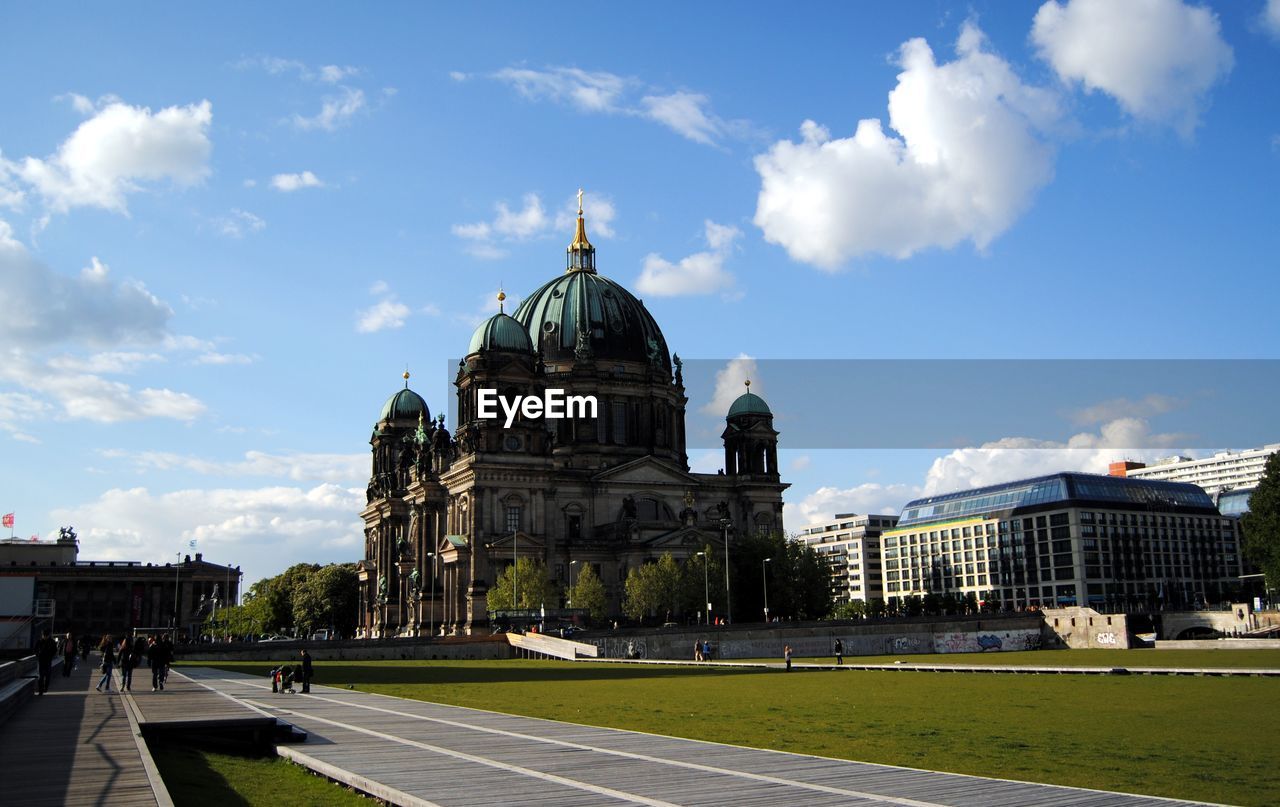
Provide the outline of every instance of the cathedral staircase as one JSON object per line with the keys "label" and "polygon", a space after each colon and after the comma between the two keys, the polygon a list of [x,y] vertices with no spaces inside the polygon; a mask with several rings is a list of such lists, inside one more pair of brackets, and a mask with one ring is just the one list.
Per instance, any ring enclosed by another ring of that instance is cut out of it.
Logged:
{"label": "cathedral staircase", "polygon": [[536,633],[521,634],[508,632],[507,637],[509,644],[518,651],[523,658],[551,658],[567,660],[576,660],[583,657],[596,658],[598,653],[597,646]]}

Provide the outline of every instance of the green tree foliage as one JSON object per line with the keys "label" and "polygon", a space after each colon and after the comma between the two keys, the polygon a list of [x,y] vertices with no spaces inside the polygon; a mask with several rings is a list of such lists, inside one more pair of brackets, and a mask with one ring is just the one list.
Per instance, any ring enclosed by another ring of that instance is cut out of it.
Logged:
{"label": "green tree foliage", "polygon": [[277,576],[260,580],[250,586],[243,599],[243,605],[221,609],[206,622],[208,632],[214,635],[230,632],[234,636],[255,636],[265,634],[305,635],[318,628],[336,629],[342,636],[354,633],[358,600],[358,580],[354,563],[322,566],[315,564],[295,564]]}
{"label": "green tree foliage", "polygon": [[723,555],[717,555],[711,545],[705,545],[702,550],[702,554],[696,554],[688,558],[681,566],[681,575],[678,613],[687,619],[701,618],[705,620],[706,601],[712,602],[712,613],[723,612],[724,604],[724,576]]}
{"label": "green tree foliage", "polygon": [[853,600],[842,603],[835,607],[832,615],[833,619],[842,620],[851,620],[864,618],[868,612],[868,605],[865,601],[859,600]]}
{"label": "green tree foliage", "polygon": [[516,564],[507,566],[489,590],[487,602],[489,611],[521,609],[537,609],[543,607],[558,607],[560,600],[559,587],[551,581],[546,565],[539,559],[519,558]]}
{"label": "green tree foliage", "polygon": [[1262,478],[1249,499],[1249,511],[1241,520],[1244,556],[1265,574],[1267,589],[1280,589],[1280,453],[1274,453],[1268,458]]}
{"label": "green tree foliage", "polygon": [[671,554],[665,552],[656,563],[647,563],[638,568],[631,569],[626,580],[623,609],[626,616],[643,621],[646,616],[655,615],[660,616],[664,622],[676,618],[680,613],[682,590],[686,587],[682,584],[687,575]]}
{"label": "green tree foliage", "polygon": [[763,621],[765,586],[767,580],[770,617],[799,620],[816,620],[828,616],[833,609],[829,563],[811,547],[799,541],[789,540],[781,532],[764,535],[757,534],[735,537],[730,546],[730,558],[733,569],[732,603],[735,622]]}
{"label": "green tree foliage", "polygon": [[586,610],[591,620],[603,620],[607,614],[607,595],[603,584],[591,563],[580,563],[576,578],[567,595],[573,608]]}

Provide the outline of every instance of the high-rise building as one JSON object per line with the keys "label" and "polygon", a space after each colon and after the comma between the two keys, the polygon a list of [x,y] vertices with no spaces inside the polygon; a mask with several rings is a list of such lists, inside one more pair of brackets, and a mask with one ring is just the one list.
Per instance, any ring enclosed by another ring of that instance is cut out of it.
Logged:
{"label": "high-rise building", "polygon": [[1112,463],[1113,475],[1142,479],[1156,479],[1196,484],[1210,494],[1228,490],[1251,489],[1257,486],[1263,474],[1267,460],[1273,454],[1280,450],[1280,443],[1241,451],[1224,451],[1202,459],[1195,459],[1179,456],[1164,458],[1147,465],[1129,462],[1123,464],[1128,466],[1118,474],[1113,468],[1122,463]]}
{"label": "high-rise building", "polygon": [[935,594],[975,595],[977,599],[1004,607],[1084,605],[1102,608],[1181,606],[1220,601],[1238,586],[1241,571],[1237,519],[1222,517],[1209,494],[1193,484],[1077,473],[1062,473],[914,500],[905,506],[896,528],[882,534],[884,594],[891,607],[908,597]]}
{"label": "high-rise building", "polygon": [[796,539],[810,546],[829,563],[831,568],[833,601],[837,604],[858,600],[866,602],[882,596],[880,538],[882,531],[893,528],[899,518],[895,515],[877,514],[861,515],[849,513],[836,515],[833,520],[810,525],[799,532]]}

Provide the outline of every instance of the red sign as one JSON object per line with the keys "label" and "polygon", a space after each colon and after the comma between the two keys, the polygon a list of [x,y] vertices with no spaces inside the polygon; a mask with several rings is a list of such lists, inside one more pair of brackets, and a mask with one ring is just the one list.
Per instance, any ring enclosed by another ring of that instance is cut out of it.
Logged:
{"label": "red sign", "polygon": [[9,528],[13,528],[15,519],[14,513],[4,514],[2,521],[0,521],[0,526]]}
{"label": "red sign", "polygon": [[129,627],[136,627],[141,625],[144,593],[144,586],[140,583],[136,583],[133,587],[132,591]]}

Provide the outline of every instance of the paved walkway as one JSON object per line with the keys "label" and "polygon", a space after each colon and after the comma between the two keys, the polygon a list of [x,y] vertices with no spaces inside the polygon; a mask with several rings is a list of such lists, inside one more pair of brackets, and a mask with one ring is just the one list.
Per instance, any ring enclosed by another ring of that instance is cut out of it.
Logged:
{"label": "paved walkway", "polygon": [[32,698],[0,726],[0,803],[33,807],[68,805],[104,805],[111,807],[171,805],[162,785],[159,798],[153,788],[154,767],[149,773],[136,737],[137,731],[117,690],[118,676],[109,695],[98,692],[93,688],[100,676],[93,659],[81,663],[70,677],[63,677],[61,665],[55,667],[48,693]]}
{"label": "paved walkway", "polygon": [[206,668],[185,668],[181,671],[200,683],[307,730],[306,744],[279,746],[279,753],[330,777],[401,805],[485,805],[535,802],[542,807],[630,804],[659,805],[898,805],[902,807],[1022,807],[1029,804],[1062,807],[1128,807],[1187,804],[1164,799],[917,770],[770,751],[522,717],[319,686],[309,695],[273,695],[268,684],[258,678]]}

